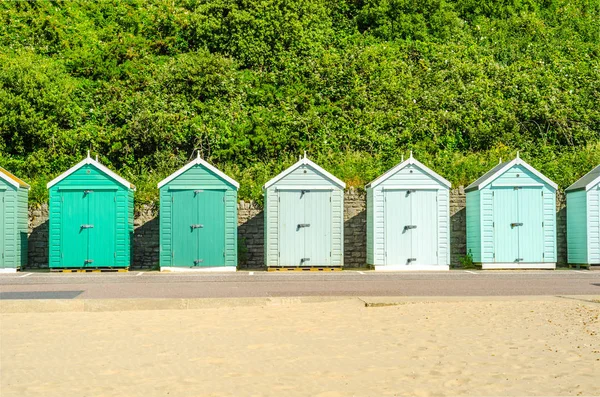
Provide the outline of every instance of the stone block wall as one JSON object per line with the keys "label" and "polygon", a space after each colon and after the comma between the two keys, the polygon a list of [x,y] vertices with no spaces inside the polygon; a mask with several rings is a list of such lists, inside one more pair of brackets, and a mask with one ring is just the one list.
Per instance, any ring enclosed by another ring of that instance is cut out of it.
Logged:
{"label": "stone block wall", "polygon": [[[238,204],[238,267],[242,269],[255,269],[264,267],[264,215],[262,207],[253,201],[247,202],[242,200]],[[345,192],[344,213],[344,254],[346,267],[366,267],[366,196],[365,191],[351,188]],[[144,205],[136,211],[134,223],[133,252],[133,260],[132,269],[144,269],[157,268],[159,261],[159,227],[158,208],[153,205]],[[48,268],[48,206],[44,204],[29,208],[29,237],[28,268]],[[450,199],[451,233],[451,262],[453,266],[460,266],[460,259],[466,255],[466,198],[463,186],[451,190]],[[564,194],[560,191],[557,195],[557,251],[559,264],[565,264],[567,259],[566,236],[566,214]]]}

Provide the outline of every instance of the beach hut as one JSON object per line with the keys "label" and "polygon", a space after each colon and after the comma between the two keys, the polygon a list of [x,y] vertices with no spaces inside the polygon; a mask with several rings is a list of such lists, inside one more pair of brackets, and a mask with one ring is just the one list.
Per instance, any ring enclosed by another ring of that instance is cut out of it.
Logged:
{"label": "beach hut", "polygon": [[473,262],[481,264],[483,269],[554,269],[556,264],[556,184],[524,161],[517,155],[516,159],[506,162],[502,162],[474,182],[466,188],[466,210],[467,252],[471,254]]}
{"label": "beach hut", "polygon": [[415,159],[411,154],[410,158],[402,162],[366,186],[367,198],[367,264],[375,266],[375,270],[448,270],[450,253],[449,230],[449,192],[451,183]]}
{"label": "beach hut", "polygon": [[28,197],[29,185],[0,166],[0,272],[15,272],[26,265],[28,252]]}
{"label": "beach hut", "polygon": [[600,164],[592,170],[566,189],[567,215],[567,229],[568,263],[587,266],[600,264]]}
{"label": "beach hut", "polygon": [[235,271],[237,264],[237,192],[240,186],[237,182],[198,156],[197,158],[158,184],[160,192],[160,266],[162,271],[194,270]]}
{"label": "beach hut", "polygon": [[308,159],[305,154],[303,158],[268,182],[263,187],[265,208],[264,212],[265,222],[265,263],[268,268],[317,267],[343,267],[343,208],[345,183],[340,180]]}
{"label": "beach hut", "polygon": [[47,184],[49,191],[49,267],[55,269],[79,269],[126,268],[130,266],[133,229],[134,194],[135,186],[90,157],[88,152],[88,157]]}

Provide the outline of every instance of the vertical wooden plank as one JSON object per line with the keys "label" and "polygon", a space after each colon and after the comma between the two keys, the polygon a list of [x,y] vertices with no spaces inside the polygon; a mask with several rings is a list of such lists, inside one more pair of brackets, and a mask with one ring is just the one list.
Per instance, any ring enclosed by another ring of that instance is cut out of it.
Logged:
{"label": "vertical wooden plank", "polygon": [[515,263],[519,256],[518,245],[519,241],[518,236],[518,228],[511,226],[512,223],[518,222],[518,204],[516,191],[511,187],[505,188],[492,188],[493,194],[494,246],[495,262],[500,263]]}

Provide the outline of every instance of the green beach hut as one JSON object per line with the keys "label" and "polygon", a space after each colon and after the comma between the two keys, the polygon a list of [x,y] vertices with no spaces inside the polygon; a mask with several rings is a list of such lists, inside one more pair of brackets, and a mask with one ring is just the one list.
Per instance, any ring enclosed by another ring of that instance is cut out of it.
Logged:
{"label": "green beach hut", "polygon": [[567,229],[568,263],[587,266],[600,264],[600,164],[566,189],[567,213]]}
{"label": "green beach hut", "polygon": [[272,179],[263,186],[265,209],[265,263],[268,268],[283,267],[343,267],[344,193],[345,183],[326,171],[310,160],[306,156]]}
{"label": "green beach hut", "polygon": [[0,166],[0,272],[15,272],[27,264],[28,246],[28,194],[30,187],[29,185]]}
{"label": "green beach hut", "polygon": [[557,185],[524,161],[517,154],[517,158],[507,162],[502,162],[474,182],[466,188],[466,208],[467,250],[472,256],[473,262],[481,264],[483,269],[554,269],[556,265],[556,193]]}
{"label": "green beach hut", "polygon": [[160,271],[188,271],[192,270],[209,271],[235,271],[237,264],[237,192],[240,184],[198,156],[197,158],[162,181],[158,185],[160,192]]}
{"label": "green beach hut", "polygon": [[55,269],[76,269],[129,268],[131,259],[131,246],[133,233],[134,201],[135,186],[90,157],[88,152],[88,157],[47,184],[49,191],[49,267]]}
{"label": "green beach hut", "polygon": [[449,192],[451,183],[415,159],[411,157],[397,165],[366,186],[367,198],[367,264],[374,266],[375,270],[449,270],[450,260],[450,233]]}

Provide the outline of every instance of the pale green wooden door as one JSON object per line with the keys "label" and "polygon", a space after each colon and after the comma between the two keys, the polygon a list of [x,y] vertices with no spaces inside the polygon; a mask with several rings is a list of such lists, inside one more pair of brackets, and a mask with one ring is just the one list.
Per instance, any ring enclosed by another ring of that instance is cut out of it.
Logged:
{"label": "pale green wooden door", "polygon": [[199,241],[200,221],[198,211],[198,201],[199,203],[198,193],[193,190],[180,190],[172,192],[172,237],[172,265],[178,267],[190,267],[197,266]]}
{"label": "pale green wooden door", "polygon": [[62,207],[61,212],[61,267],[68,268],[80,268],[85,267],[88,263],[89,231],[91,230],[88,217],[89,211],[89,194],[81,190],[76,191],[65,191],[61,192]]}
{"label": "pale green wooden door", "polygon": [[225,204],[224,199],[225,195],[225,191],[219,190],[204,190],[198,192],[198,206],[199,222],[198,235],[199,239],[197,259],[197,266],[212,267],[225,265]]}
{"label": "pale green wooden door", "polygon": [[437,190],[414,190],[410,193],[412,225],[415,227],[411,230],[412,236],[411,265],[436,265],[438,262],[437,254],[438,244],[438,221],[437,194]]}
{"label": "pale green wooden door", "polygon": [[501,188],[493,188],[493,218],[494,240],[494,262],[507,263],[517,262],[519,257],[519,242],[518,227],[513,225],[519,222],[518,199],[517,190],[511,187]]}
{"label": "pale green wooden door", "polygon": [[3,268],[5,265],[5,237],[6,239],[5,233],[6,229],[5,222],[5,190],[0,190],[0,268]]}
{"label": "pale green wooden door", "polygon": [[88,222],[89,226],[88,233],[89,237],[88,260],[86,264],[87,267],[114,267],[116,259],[116,191],[90,191],[87,196],[88,200]]}
{"label": "pale green wooden door", "polygon": [[305,227],[302,227],[304,234],[304,265],[317,266],[329,266],[331,259],[331,191],[309,191],[304,194],[303,200],[305,217],[304,220]]}
{"label": "pale green wooden door", "polygon": [[305,191],[295,190],[288,191],[278,191],[279,205],[279,217],[280,221],[279,228],[279,266],[301,266],[305,265],[305,208],[304,204],[306,196]]}
{"label": "pale green wooden door", "polygon": [[385,242],[386,264],[391,265],[404,265],[409,264],[412,257],[412,242],[411,195],[407,190],[384,190],[385,220]]}
{"label": "pale green wooden door", "polygon": [[514,227],[516,228],[519,236],[518,248],[519,246],[519,254],[518,261],[527,263],[534,262],[543,262],[544,242],[543,217],[543,204],[542,187],[522,187],[517,190],[518,202],[518,225]]}

